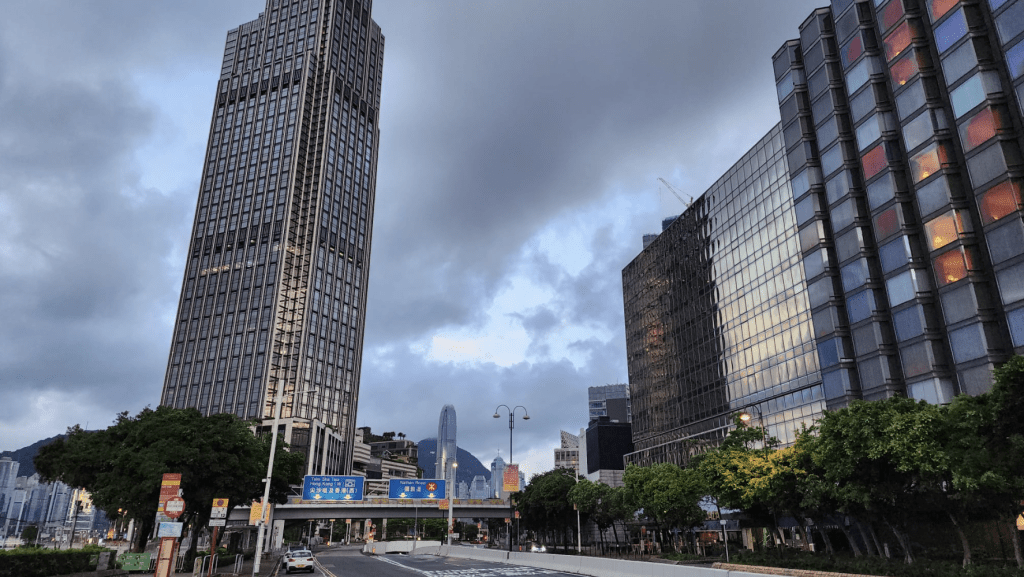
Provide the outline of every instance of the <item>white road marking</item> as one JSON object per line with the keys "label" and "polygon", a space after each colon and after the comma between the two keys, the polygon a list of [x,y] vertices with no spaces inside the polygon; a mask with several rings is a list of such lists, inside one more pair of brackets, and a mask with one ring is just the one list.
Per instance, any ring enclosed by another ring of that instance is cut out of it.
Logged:
{"label": "white road marking", "polygon": [[531,567],[507,566],[484,568],[455,569],[447,570],[428,571],[408,566],[383,556],[375,557],[384,562],[416,572],[428,577],[527,577],[535,575],[558,574],[557,571]]}

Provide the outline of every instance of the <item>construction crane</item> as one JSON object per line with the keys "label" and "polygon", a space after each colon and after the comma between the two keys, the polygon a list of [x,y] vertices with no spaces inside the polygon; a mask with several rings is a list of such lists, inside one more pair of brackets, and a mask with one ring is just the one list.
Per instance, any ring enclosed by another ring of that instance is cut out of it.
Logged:
{"label": "construction crane", "polygon": [[689,200],[684,200],[683,196],[671,185],[663,178],[659,177],[658,180],[668,188],[676,197],[688,209],[692,202],[692,198]]}

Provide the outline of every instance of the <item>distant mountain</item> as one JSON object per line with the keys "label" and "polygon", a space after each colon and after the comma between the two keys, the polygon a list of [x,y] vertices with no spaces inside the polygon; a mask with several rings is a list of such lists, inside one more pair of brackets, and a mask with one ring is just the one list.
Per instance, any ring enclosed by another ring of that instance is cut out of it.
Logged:
{"label": "distant mountain", "polygon": [[14,451],[8,451],[0,452],[0,458],[9,457],[13,460],[20,463],[19,469],[17,475],[27,477],[33,476],[36,472],[33,460],[37,454],[40,448],[51,443],[65,435],[59,435],[39,441],[28,446]]}
{"label": "distant mountain", "polygon": [[[456,482],[463,481],[470,485],[475,475],[481,475],[489,481],[491,477],[489,467],[484,466],[478,459],[466,450],[457,448],[457,459],[458,465],[456,476]],[[436,437],[418,441],[418,465],[423,471],[423,478],[430,479],[436,478]]]}

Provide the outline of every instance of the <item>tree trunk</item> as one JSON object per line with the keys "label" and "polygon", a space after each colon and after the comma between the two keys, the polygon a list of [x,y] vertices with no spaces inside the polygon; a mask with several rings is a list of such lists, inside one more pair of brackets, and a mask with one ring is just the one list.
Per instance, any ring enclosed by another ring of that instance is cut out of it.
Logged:
{"label": "tree trunk", "polygon": [[972,561],[971,556],[971,549],[966,535],[956,516],[952,511],[948,511],[947,513],[960,539],[963,551],[963,557],[962,566],[966,567],[970,565]]}
{"label": "tree trunk", "polygon": [[153,531],[155,524],[155,519],[152,515],[137,521],[138,528],[137,531],[137,544],[135,552],[144,552],[146,546],[150,535]]}
{"label": "tree trunk", "polygon": [[848,526],[847,527],[844,523],[840,523],[840,527],[847,539],[849,543],[854,556],[854,557],[858,557],[863,556],[859,546],[856,542],[854,537],[851,532]]}
{"label": "tree trunk", "polygon": [[829,557],[834,557],[834,549],[830,539],[825,529],[820,525],[816,525],[818,528],[818,530],[822,537],[826,548],[826,551]]}
{"label": "tree trunk", "polygon": [[909,535],[904,533],[893,524],[888,521],[884,521],[891,530],[904,552],[904,560],[907,565],[912,564],[914,559],[910,545]]}
{"label": "tree trunk", "polygon": [[873,523],[868,523],[868,529],[873,540],[873,542],[880,557],[884,555],[887,557],[883,552],[883,548],[880,542],[876,531]]}
{"label": "tree trunk", "polygon": [[868,555],[874,555],[881,556],[880,550],[875,547],[875,543],[870,539],[863,522],[858,521],[856,523],[865,547],[865,553]]}
{"label": "tree trunk", "polygon": [[1020,531],[1016,527],[1016,520],[1018,513],[1015,507],[1010,507],[1010,526],[1012,542],[1016,561],[1019,568],[1024,568],[1024,554],[1022,554],[1022,547],[1020,535]]}

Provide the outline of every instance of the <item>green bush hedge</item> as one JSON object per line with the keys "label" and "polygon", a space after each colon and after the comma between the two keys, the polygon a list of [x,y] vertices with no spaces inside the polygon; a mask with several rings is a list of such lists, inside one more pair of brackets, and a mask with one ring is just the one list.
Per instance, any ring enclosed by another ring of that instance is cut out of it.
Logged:
{"label": "green bush hedge", "polygon": [[[91,545],[82,549],[62,550],[45,549],[30,547],[17,548],[12,550],[0,551],[0,577],[49,577],[97,570],[99,553],[110,550],[99,546]],[[115,558],[112,553],[111,559]]]}

